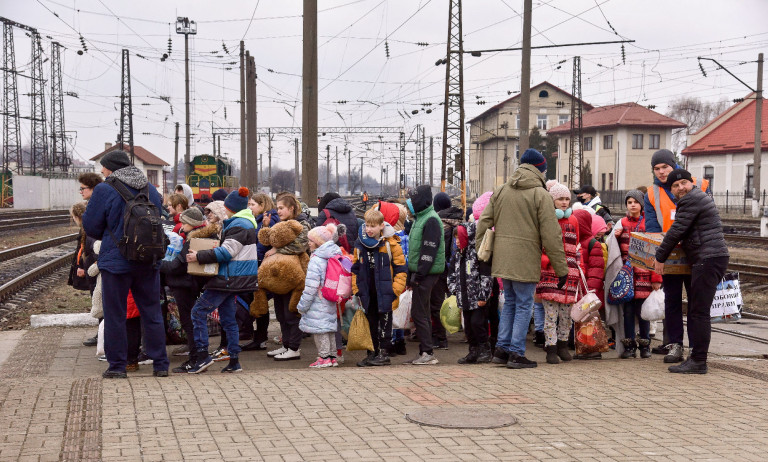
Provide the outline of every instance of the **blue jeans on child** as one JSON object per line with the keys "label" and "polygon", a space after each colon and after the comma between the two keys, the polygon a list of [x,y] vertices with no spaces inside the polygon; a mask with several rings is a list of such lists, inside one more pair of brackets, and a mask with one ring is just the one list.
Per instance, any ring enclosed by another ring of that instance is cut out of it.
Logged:
{"label": "blue jeans on child", "polygon": [[508,352],[515,353],[521,356],[525,356],[526,346],[526,339],[533,308],[533,299],[536,283],[520,282],[502,279],[505,298],[504,303],[500,317],[498,339],[496,347]]}
{"label": "blue jeans on child", "polygon": [[650,322],[642,319],[640,315],[642,306],[645,299],[635,299],[630,302],[624,304],[623,307],[624,333],[624,337],[630,339],[634,340],[636,336],[635,323],[636,318],[638,322],[640,339],[649,340]]}
{"label": "blue jeans on child", "polygon": [[544,331],[545,313],[543,303],[539,303],[535,302],[533,306],[533,313],[534,325],[535,331]]}
{"label": "blue jeans on child", "polygon": [[231,357],[237,357],[241,350],[239,343],[239,331],[236,316],[236,304],[235,297],[237,293],[214,290],[209,290],[204,291],[195,304],[192,310],[192,316],[195,346],[197,351],[208,351],[209,345],[209,338],[207,324],[207,316],[218,308],[220,323],[227,336],[227,351]]}

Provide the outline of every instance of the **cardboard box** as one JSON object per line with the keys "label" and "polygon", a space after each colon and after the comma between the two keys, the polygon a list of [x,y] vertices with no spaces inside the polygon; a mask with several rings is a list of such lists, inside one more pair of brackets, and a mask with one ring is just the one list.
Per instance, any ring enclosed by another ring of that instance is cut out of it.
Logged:
{"label": "cardboard box", "polygon": [[[629,254],[630,262],[633,267],[654,271],[655,254],[664,237],[664,233],[646,233],[632,232],[629,247]],[[690,274],[691,268],[687,260],[682,248],[679,243],[665,262],[664,274]]]}
{"label": "cardboard box", "polygon": [[[216,276],[218,272],[218,263],[211,263],[202,265],[198,262],[189,262],[187,271],[190,275],[210,277]],[[219,242],[218,239],[198,238],[191,238],[189,249],[197,251],[208,250],[218,247]]]}

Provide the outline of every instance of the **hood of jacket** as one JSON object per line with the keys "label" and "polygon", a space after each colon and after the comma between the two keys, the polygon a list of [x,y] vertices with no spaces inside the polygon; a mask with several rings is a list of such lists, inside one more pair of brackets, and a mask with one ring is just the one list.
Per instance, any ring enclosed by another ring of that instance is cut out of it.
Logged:
{"label": "hood of jacket", "polygon": [[190,206],[195,202],[194,199],[193,192],[191,188],[188,184],[184,183],[177,185],[177,187],[181,186],[182,187],[184,196],[187,198]]}
{"label": "hood of jacket", "polygon": [[420,185],[411,193],[410,198],[411,204],[413,208],[413,213],[416,214],[432,206],[432,193],[430,185]]}
{"label": "hood of jacket", "polygon": [[539,187],[545,188],[545,178],[543,173],[539,171],[536,167],[530,164],[522,164],[512,175],[506,184],[513,189],[524,190]]}
{"label": "hood of jacket", "polygon": [[328,202],[324,208],[341,214],[345,214],[350,212],[353,210],[351,205],[344,199],[339,197],[332,200]]}
{"label": "hood of jacket", "polygon": [[342,253],[340,247],[332,241],[327,241],[315,250],[312,255],[317,256],[324,259],[328,259],[335,255]]}
{"label": "hood of jacket", "polygon": [[573,212],[573,214],[576,218],[579,226],[579,235],[581,238],[582,248],[585,242],[589,243],[593,236],[592,231],[592,215],[588,211],[581,209]]}
{"label": "hood of jacket", "polygon": [[442,210],[438,212],[438,216],[442,219],[453,219],[463,221],[464,215],[461,208],[454,206]]}
{"label": "hood of jacket", "polygon": [[396,233],[393,227],[385,221],[381,236],[378,238],[369,237],[366,232],[366,228],[364,224],[359,227],[358,234],[358,238],[363,246],[367,248],[372,249],[379,247],[385,239],[395,236]]}
{"label": "hood of jacket", "polygon": [[237,218],[241,218],[245,219],[249,221],[254,225],[254,229],[258,226],[251,210],[246,208],[239,211],[235,214],[229,219],[224,222],[226,227],[233,219]]}
{"label": "hood of jacket", "polygon": [[115,171],[110,175],[119,180],[123,183],[132,188],[139,190],[145,187],[148,183],[148,179],[141,170],[134,166],[128,166]]}
{"label": "hood of jacket", "polygon": [[208,209],[222,222],[227,219],[226,209],[224,205],[224,202],[219,200],[220,201],[214,201],[209,203],[205,208]]}

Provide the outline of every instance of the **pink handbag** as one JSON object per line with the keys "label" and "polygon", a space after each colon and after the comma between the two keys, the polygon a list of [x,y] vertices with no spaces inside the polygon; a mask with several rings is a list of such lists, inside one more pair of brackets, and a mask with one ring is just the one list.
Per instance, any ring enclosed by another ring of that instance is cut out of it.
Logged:
{"label": "pink handbag", "polygon": [[[583,322],[592,318],[599,310],[602,305],[602,302],[593,290],[587,290],[587,282],[584,273],[579,266],[579,271],[586,294],[573,304],[570,313],[574,322]],[[577,285],[577,297],[581,290],[581,285]]]}

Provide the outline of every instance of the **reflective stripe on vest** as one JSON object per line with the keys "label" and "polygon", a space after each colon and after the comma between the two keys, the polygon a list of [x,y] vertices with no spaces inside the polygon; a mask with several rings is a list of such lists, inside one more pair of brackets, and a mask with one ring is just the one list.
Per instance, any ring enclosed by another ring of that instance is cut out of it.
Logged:
{"label": "reflective stripe on vest", "polygon": [[[654,183],[652,188],[654,196],[654,207],[657,216],[657,220],[661,226],[663,233],[667,231],[673,221],[670,216],[669,226],[667,226],[667,219],[666,215],[662,209],[661,202],[661,189],[658,185]],[[702,179],[694,178],[695,184],[698,188],[703,189],[704,182]],[[669,210],[676,210],[676,205],[668,197],[667,199],[671,204],[672,208]]]}

